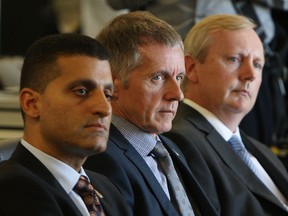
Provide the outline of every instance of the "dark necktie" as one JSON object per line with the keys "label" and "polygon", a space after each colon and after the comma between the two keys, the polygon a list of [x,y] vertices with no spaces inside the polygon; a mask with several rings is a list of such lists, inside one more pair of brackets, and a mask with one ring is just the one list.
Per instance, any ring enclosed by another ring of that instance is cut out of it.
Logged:
{"label": "dark necktie", "polygon": [[173,193],[173,195],[177,203],[177,206],[181,214],[181,215],[190,216],[194,216],[194,213],[189,200],[180,180],[178,176],[174,167],[173,162],[168,152],[165,148],[162,143],[158,141],[156,145],[152,151],[151,152],[154,157],[158,160],[165,174]]}
{"label": "dark necktie", "polygon": [[73,190],[81,197],[85,204],[91,216],[105,216],[103,209],[101,205],[98,197],[95,190],[86,177],[82,175],[79,179],[77,183],[74,187]]}

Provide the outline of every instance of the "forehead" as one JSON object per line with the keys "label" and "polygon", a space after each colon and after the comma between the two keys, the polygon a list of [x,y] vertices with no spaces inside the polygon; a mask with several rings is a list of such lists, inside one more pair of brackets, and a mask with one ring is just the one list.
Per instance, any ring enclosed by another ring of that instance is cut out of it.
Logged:
{"label": "forehead", "polygon": [[261,50],[263,49],[263,46],[261,41],[256,32],[251,28],[243,28],[245,29],[229,30],[223,30],[212,33],[212,44],[218,45],[219,44],[223,46],[228,45],[232,46],[236,46],[238,45],[250,47],[252,46],[257,48]]}
{"label": "forehead", "polygon": [[77,86],[78,85],[89,84],[90,87],[93,86],[103,87],[108,86],[112,86],[112,79],[110,67],[108,60],[100,60],[94,57],[84,56],[79,56],[62,56],[57,59],[56,64],[56,69],[59,75],[54,79],[49,82],[46,88],[46,91],[56,89],[65,89]]}
{"label": "forehead", "polygon": [[224,30],[213,33],[212,34],[212,44],[211,48],[220,52],[223,50],[229,50],[237,52],[241,52],[241,54],[254,55],[260,58],[264,58],[264,51],[262,43],[256,32],[251,28],[243,28],[245,29],[233,30]]}
{"label": "forehead", "polygon": [[62,56],[57,59],[57,66],[60,72],[60,76],[63,77],[92,77],[90,78],[96,77],[100,77],[109,79],[111,76],[110,64],[109,64],[108,60],[100,60],[95,57],[93,57],[82,55],[78,55],[80,56]]}
{"label": "forehead", "polygon": [[185,68],[184,59],[184,53],[182,47],[179,45],[172,46],[161,44],[150,44],[152,45],[141,46],[139,49],[140,54],[143,65],[155,65],[169,68],[170,67],[177,67],[181,68],[181,67]]}

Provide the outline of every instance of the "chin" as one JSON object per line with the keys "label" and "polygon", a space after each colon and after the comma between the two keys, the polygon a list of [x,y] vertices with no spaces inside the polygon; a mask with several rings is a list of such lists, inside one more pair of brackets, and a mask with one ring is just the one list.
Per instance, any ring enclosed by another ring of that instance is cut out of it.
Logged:
{"label": "chin", "polygon": [[102,145],[104,146],[98,146],[90,149],[86,149],[86,151],[88,154],[88,156],[90,156],[102,153],[103,152],[106,150],[106,145]]}
{"label": "chin", "polygon": [[162,125],[158,132],[159,133],[164,133],[170,131],[172,127],[171,123],[170,125],[165,126],[167,125]]}
{"label": "chin", "polygon": [[92,151],[96,152],[100,152],[98,153],[105,151],[107,147],[107,143],[108,139],[107,138],[103,139],[98,140],[100,139],[98,138],[95,140],[96,139],[92,140],[90,141],[92,142],[87,143],[87,150],[89,147]]}
{"label": "chin", "polygon": [[101,141],[99,142],[98,140],[97,144],[96,144],[94,149],[98,151],[98,152],[102,152],[106,150],[107,146],[107,139],[103,140],[105,141]]}

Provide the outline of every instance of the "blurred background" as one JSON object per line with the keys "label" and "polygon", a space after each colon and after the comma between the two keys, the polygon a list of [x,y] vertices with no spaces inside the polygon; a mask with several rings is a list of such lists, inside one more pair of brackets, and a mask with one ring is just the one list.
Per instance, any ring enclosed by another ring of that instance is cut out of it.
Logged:
{"label": "blurred background", "polygon": [[107,4],[105,0],[0,0],[0,139],[16,137],[22,137],[23,124],[19,107],[18,96],[20,73],[24,56],[29,45],[37,39],[45,35],[71,32],[75,32],[95,37],[97,33],[106,22],[115,16],[122,13],[128,12],[128,9],[118,10],[114,10]]}
{"label": "blurred background", "polygon": [[[266,53],[268,57],[272,52],[271,65],[267,60],[267,67],[263,74],[263,81],[256,104],[250,114],[245,117],[240,126],[246,133],[267,145],[283,160],[288,161],[288,100],[287,91],[288,39],[288,0],[178,0],[25,0],[0,0],[0,139],[21,137],[23,126],[18,99],[18,92],[21,66],[28,46],[37,39],[45,35],[72,32],[79,33],[94,37],[107,22],[117,15],[137,10],[146,10],[171,24],[184,38],[189,29],[197,22],[206,16],[218,13],[241,14],[252,17],[264,31],[265,35],[263,42],[271,50]],[[242,9],[248,1],[256,12],[251,15]]]}

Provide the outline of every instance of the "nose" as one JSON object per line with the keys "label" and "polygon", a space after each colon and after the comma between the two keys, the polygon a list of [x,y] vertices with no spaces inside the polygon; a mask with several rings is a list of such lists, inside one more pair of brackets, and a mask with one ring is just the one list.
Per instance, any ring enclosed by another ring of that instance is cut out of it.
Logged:
{"label": "nose", "polygon": [[110,101],[109,101],[104,93],[105,92],[103,92],[99,90],[91,99],[92,103],[92,112],[94,115],[98,115],[102,117],[108,116],[112,114],[112,109]]}
{"label": "nose", "polygon": [[184,96],[180,86],[180,81],[179,81],[175,79],[171,79],[167,84],[167,90],[165,95],[165,99],[171,101],[182,101],[184,98]]}
{"label": "nose", "polygon": [[257,73],[258,72],[257,69],[255,69],[253,62],[246,62],[242,65],[240,75],[240,79],[244,81],[252,81],[256,79]]}

